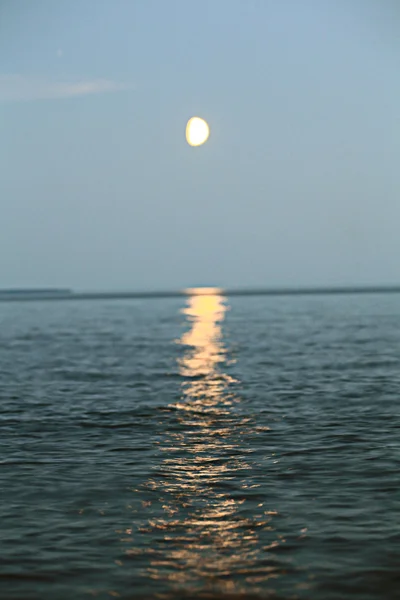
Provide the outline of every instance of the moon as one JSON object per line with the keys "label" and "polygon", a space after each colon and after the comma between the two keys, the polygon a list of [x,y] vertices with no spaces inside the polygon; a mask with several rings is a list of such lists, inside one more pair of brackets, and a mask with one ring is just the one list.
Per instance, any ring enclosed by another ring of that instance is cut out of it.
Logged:
{"label": "moon", "polygon": [[191,146],[199,146],[205,143],[209,137],[210,129],[208,123],[203,119],[199,117],[192,117],[188,122],[186,126],[186,139],[187,143]]}

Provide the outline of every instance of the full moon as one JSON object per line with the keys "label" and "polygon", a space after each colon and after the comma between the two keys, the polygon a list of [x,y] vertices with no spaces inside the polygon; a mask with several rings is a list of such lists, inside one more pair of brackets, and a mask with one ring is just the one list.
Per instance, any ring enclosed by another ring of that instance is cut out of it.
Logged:
{"label": "full moon", "polygon": [[209,126],[206,121],[198,117],[192,117],[188,122],[186,128],[186,137],[187,143],[191,146],[199,146],[205,143],[209,137],[210,131]]}

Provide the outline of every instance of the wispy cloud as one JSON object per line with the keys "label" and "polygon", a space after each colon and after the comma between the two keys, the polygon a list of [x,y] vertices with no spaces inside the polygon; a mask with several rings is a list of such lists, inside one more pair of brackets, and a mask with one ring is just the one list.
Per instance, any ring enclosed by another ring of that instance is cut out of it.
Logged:
{"label": "wispy cloud", "polygon": [[21,101],[26,101],[46,99],[70,98],[92,94],[97,94],[115,92],[132,88],[131,85],[104,79],[65,81],[30,77],[19,75],[0,75],[0,102]]}

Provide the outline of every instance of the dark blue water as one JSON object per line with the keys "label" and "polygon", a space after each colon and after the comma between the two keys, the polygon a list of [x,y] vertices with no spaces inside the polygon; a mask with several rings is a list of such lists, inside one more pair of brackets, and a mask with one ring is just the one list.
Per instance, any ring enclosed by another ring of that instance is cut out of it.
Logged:
{"label": "dark blue water", "polygon": [[95,302],[44,302],[0,304],[0,599],[59,599],[244,597],[318,599],[399,599],[400,595],[400,296],[365,296],[225,299],[218,295],[177,300]]}

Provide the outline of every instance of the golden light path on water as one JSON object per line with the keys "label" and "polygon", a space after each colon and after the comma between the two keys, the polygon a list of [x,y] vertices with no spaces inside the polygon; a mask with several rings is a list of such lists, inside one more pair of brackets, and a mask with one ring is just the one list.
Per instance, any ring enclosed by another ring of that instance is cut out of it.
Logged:
{"label": "golden light path on water", "polygon": [[[267,580],[278,576],[281,570],[273,563],[265,564],[266,554],[285,541],[277,537],[271,522],[274,513],[268,511],[261,500],[248,463],[242,437],[252,424],[235,409],[240,401],[234,392],[236,382],[226,371],[229,361],[223,341],[222,326],[227,310],[226,300],[218,289],[211,289],[204,295],[199,295],[199,290],[188,290],[187,306],[183,310],[189,328],[178,342],[184,349],[183,356],[178,360],[179,372],[182,377],[182,399],[170,406],[173,420],[161,449],[165,456],[157,475],[147,482],[147,489],[155,493],[164,513],[162,518],[150,518],[140,530],[152,540],[148,555],[147,575],[164,590],[220,593],[261,593]],[[261,529],[267,537],[269,544],[262,545],[258,537]],[[131,553],[138,555],[140,550],[132,548]],[[257,508],[247,508],[248,500]]]}

